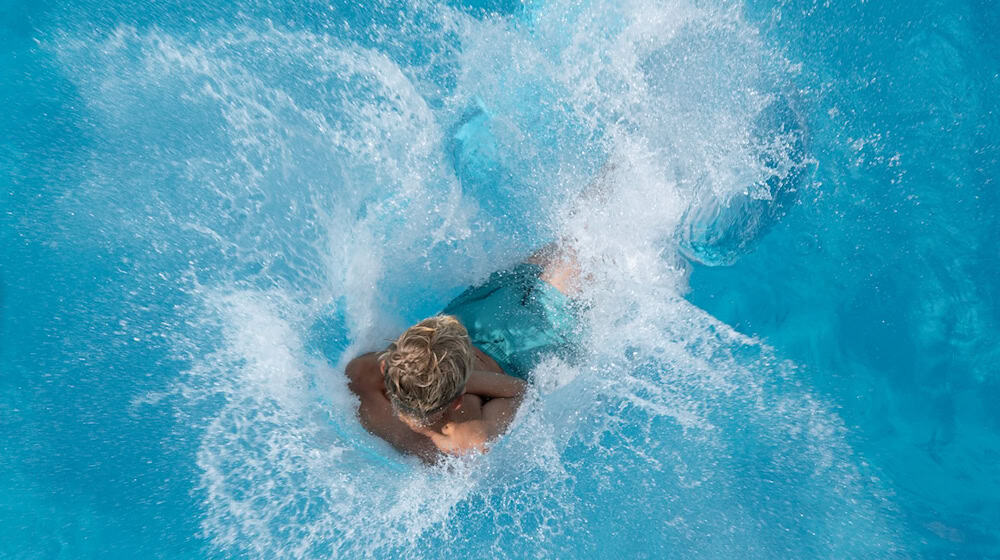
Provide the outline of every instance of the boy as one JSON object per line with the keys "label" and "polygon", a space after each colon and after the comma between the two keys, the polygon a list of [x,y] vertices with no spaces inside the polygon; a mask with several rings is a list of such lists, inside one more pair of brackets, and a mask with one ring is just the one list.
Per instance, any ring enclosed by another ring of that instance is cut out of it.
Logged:
{"label": "boy", "polygon": [[404,453],[413,454],[433,463],[441,453],[456,455],[486,451],[488,443],[504,432],[514,417],[526,387],[524,379],[543,355],[571,348],[574,335],[574,309],[569,297],[575,292],[578,267],[571,253],[549,246],[513,269],[495,273],[483,284],[470,288],[446,306],[442,314],[425,320],[408,329],[382,353],[368,353],[352,360],[346,368],[350,389],[360,397],[359,416],[363,426]]}

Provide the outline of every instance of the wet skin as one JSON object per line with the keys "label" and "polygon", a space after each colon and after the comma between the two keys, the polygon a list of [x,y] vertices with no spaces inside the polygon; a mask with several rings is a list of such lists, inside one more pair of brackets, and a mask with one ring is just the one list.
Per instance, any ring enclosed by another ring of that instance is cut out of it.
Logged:
{"label": "wet skin", "polygon": [[[395,412],[386,394],[381,367],[374,352],[357,357],[348,364],[345,372],[349,380],[348,388],[360,398],[358,416],[363,426],[371,433],[385,440],[402,453],[416,455],[427,462],[434,462],[444,454],[457,455],[488,451],[488,443],[503,433],[513,419],[523,396],[526,385],[523,380],[507,375],[497,363],[480,349],[474,347],[473,369],[463,393],[427,424],[422,425]],[[573,250],[551,244],[534,253],[526,262],[542,266],[541,279],[571,298],[577,292],[580,270]]]}
{"label": "wet skin", "polygon": [[488,442],[501,435],[513,419],[525,388],[524,381],[505,374],[495,361],[475,347],[474,370],[470,375],[465,391],[427,425],[421,425],[406,416],[396,414],[386,394],[382,372],[376,353],[365,354],[351,361],[346,370],[350,388],[360,399],[358,414],[362,424],[368,431],[385,440],[402,453],[416,455],[427,462],[435,462],[442,454],[461,455],[473,452],[486,452]]}

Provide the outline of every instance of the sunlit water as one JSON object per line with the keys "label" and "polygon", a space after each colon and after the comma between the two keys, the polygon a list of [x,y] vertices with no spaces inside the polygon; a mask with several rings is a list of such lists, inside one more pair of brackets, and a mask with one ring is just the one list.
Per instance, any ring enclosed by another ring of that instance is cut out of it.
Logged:
{"label": "sunlit water", "polygon": [[[819,558],[976,557],[1000,555],[1000,456],[997,209],[999,64],[994,36],[1000,10],[990,2],[956,4],[697,2],[496,2],[473,6],[457,3],[256,5],[87,3],[47,8],[8,2],[0,11],[0,179],[0,381],[0,556],[17,558],[198,557],[484,557]],[[579,335],[587,350],[579,361],[544,360],[534,371],[534,388],[509,434],[488,454],[428,469],[362,431],[341,372],[350,357],[379,348],[409,324],[441,309],[456,294],[555,238],[576,249],[587,278]]]}

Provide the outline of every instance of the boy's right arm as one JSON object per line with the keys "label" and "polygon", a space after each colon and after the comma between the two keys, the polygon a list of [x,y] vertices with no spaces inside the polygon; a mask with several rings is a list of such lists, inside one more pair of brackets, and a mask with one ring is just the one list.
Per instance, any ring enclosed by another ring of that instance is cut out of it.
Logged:
{"label": "boy's right arm", "polygon": [[427,437],[412,430],[396,417],[391,405],[382,390],[382,379],[378,372],[374,354],[367,354],[350,361],[345,372],[349,380],[348,388],[359,396],[360,402],[358,413],[362,426],[371,433],[385,440],[401,453],[416,455],[427,463],[434,463],[439,455],[436,445]]}

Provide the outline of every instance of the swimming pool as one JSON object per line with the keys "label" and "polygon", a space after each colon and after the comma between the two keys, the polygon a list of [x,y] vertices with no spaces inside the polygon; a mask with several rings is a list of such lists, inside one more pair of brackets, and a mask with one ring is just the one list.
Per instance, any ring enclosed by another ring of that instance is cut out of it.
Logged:
{"label": "swimming pool", "polygon": [[[495,557],[857,558],[998,556],[1000,420],[1000,322],[997,177],[1000,135],[995,3],[577,1],[471,3],[69,3],[44,8],[6,1],[0,10],[0,178],[0,420],[0,556],[17,558],[198,557]],[[374,348],[476,282],[557,236],[574,244],[590,277],[580,335],[591,351],[579,364],[550,359],[536,368],[536,389],[509,435],[487,456],[428,470],[396,454],[359,428],[340,373],[348,358]]]}

